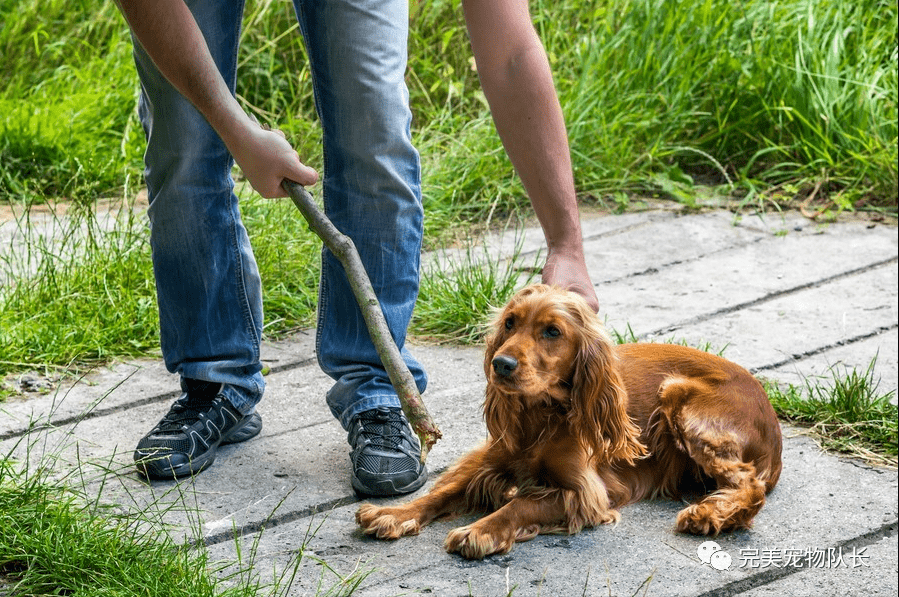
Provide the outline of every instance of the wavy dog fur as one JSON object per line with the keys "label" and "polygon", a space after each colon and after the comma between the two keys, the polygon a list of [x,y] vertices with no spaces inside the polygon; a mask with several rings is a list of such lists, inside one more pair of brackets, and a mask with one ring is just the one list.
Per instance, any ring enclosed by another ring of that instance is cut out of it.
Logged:
{"label": "wavy dog fur", "polygon": [[478,512],[489,513],[475,522],[451,531],[445,541],[446,549],[472,559],[510,551],[514,544],[542,533],[577,533],[583,528],[619,521],[619,507],[646,498],[698,494],[700,498],[677,515],[676,530],[705,536],[750,526],[780,476],[782,439],[779,424],[762,386],[747,370],[723,358],[683,346],[655,344],[614,345],[596,315],[578,295],[543,285],[534,285],[521,290],[498,315],[487,343],[484,366],[488,382],[484,408],[489,440],[450,468],[426,495],[397,508],[362,504],[355,517],[364,532],[387,540],[414,534],[435,518]]}

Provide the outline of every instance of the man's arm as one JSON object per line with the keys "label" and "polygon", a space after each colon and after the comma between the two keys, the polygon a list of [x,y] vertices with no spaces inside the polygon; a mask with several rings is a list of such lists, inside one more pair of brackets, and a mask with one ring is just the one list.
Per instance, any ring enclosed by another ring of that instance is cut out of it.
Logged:
{"label": "man's arm", "polygon": [[545,234],[549,252],[543,274],[543,281],[581,293],[594,310],[598,310],[598,300],[586,267],[567,134],[546,53],[532,25],[527,0],[463,0],[464,13],[482,87],[491,109],[494,121],[507,153],[523,183]]}
{"label": "man's arm", "polygon": [[297,154],[279,131],[265,130],[241,108],[218,71],[201,31],[183,0],[116,0],[135,37],[170,83],[198,109],[220,136],[253,187],[264,197],[285,197],[286,193],[281,186],[281,181],[286,177],[304,185],[314,184],[319,176],[315,171],[301,163]]}

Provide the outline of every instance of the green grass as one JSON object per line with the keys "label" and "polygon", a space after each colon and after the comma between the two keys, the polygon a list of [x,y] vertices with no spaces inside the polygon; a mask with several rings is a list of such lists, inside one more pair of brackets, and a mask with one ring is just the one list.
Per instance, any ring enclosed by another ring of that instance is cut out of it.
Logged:
{"label": "green grass", "polygon": [[[11,473],[8,461],[1,461],[0,468],[0,569],[5,582],[12,586],[13,594],[30,595],[161,595],[195,597],[216,595],[217,582],[209,574],[209,563],[203,554],[175,544],[163,534],[136,534],[128,523],[103,516],[83,506],[69,488],[48,483],[39,477],[23,478]],[[242,593],[229,591],[234,596]]]}
{"label": "green grass", "polygon": [[[660,342],[661,344],[672,344],[690,347],[719,356],[723,356],[727,348],[726,343],[723,347],[715,348],[710,341],[701,341],[697,344],[692,344],[684,339],[677,339],[672,336]],[[629,323],[623,331],[612,328],[608,329],[611,339],[617,344],[647,342],[646,340],[642,340],[633,330]]]}
{"label": "green grass", "polygon": [[[52,370],[85,367],[115,359],[144,356],[158,351],[158,315],[149,244],[149,234],[144,218],[126,207],[113,227],[105,229],[87,208],[44,222],[22,217],[16,227],[22,238],[21,248],[0,252],[0,275],[7,280],[0,293],[0,376],[25,369]],[[243,202],[243,216],[254,241],[254,250],[265,284],[266,333],[273,338],[313,324],[321,244],[307,228],[295,208],[288,203],[265,201],[256,196]]]}
{"label": "green grass", "polygon": [[[45,434],[36,425],[0,460],[0,595],[65,595],[73,597],[181,597],[281,597],[288,594],[304,561],[310,559],[320,566],[320,579],[310,596],[350,596],[372,571],[362,566],[342,575],[307,549],[323,520],[311,520],[301,545],[282,569],[260,567],[256,558],[263,533],[256,534],[246,547],[237,539],[234,560],[211,561],[198,527],[178,542],[161,522],[172,509],[184,509],[190,521],[199,521],[198,498],[189,487],[176,486],[164,494],[175,497],[149,504],[135,503],[130,507],[120,499],[107,503],[104,493],[122,474],[107,462],[78,461],[78,467],[67,466],[57,448],[39,458],[34,455],[45,446]],[[127,495],[135,490],[124,487]]]}
{"label": "green grass", "polygon": [[411,326],[411,332],[418,337],[440,342],[471,344],[481,341],[485,335],[487,325],[495,310],[503,306],[522,285],[532,282],[539,271],[536,263],[528,265],[522,262],[519,245],[504,261],[500,261],[484,247],[477,248],[468,244],[463,255],[459,253],[451,257],[447,253],[441,254],[440,265],[424,269],[418,303]]}
{"label": "green grass", "polygon": [[177,545],[162,532],[140,532],[134,520],[115,516],[76,490],[72,479],[61,481],[51,478],[55,458],[49,457],[32,469],[27,462],[29,453],[19,463],[10,452],[0,462],[0,580],[13,589],[11,594],[32,595],[147,595],[196,596],[215,595],[216,582],[209,576],[209,563],[203,552],[195,552],[185,545]]}
{"label": "green grass", "polygon": [[[573,2],[531,2],[534,20],[549,53],[568,127],[577,184],[583,195],[620,204],[622,191],[652,192],[690,203],[699,179],[721,184],[751,205],[805,197],[817,188],[816,198],[833,211],[876,205],[896,207],[896,84],[895,7],[881,2],[846,3],[828,0],[730,3],[714,0],[685,3],[622,0]],[[436,204],[433,209],[450,217],[479,217],[499,205],[500,211],[521,208],[521,194],[491,130],[488,113],[466,53],[452,54],[452,48],[465,47],[464,31],[452,28],[457,3],[428,3],[413,18],[413,101],[420,117],[421,147],[426,161],[425,188]],[[443,24],[442,37],[427,39],[433,23]]]}
{"label": "green grass", "polygon": [[130,40],[113,2],[25,2],[17,0],[0,0],[0,52],[4,57],[0,70],[0,200],[33,201],[59,197],[87,201],[100,195],[120,193],[127,177],[137,178],[141,154],[139,127],[135,118],[136,94],[133,66],[127,65],[130,58]]}
{"label": "green grass", "polygon": [[[835,210],[853,209],[856,204],[895,207],[897,184],[897,93],[896,4],[882,1],[809,0],[759,1],[695,0],[686,4],[660,0],[568,0],[531,2],[534,21],[547,47],[568,124],[578,185],[584,194],[600,198],[621,191],[656,191],[688,202],[696,180],[730,181],[749,203],[808,195],[813,188]],[[0,197],[22,201],[62,196],[84,200],[120,192],[126,177],[139,178],[142,150],[141,132],[134,115],[137,89],[127,28],[111,2],[0,0],[0,52]],[[475,221],[494,206],[507,210],[521,208],[521,190],[496,138],[472,64],[458,0],[413,3],[411,22],[409,87],[415,116],[414,133],[424,159],[425,194],[438,231],[454,218]],[[320,166],[318,126],[315,120],[309,72],[290,3],[283,0],[257,0],[248,4],[239,65],[239,96],[262,121],[282,127],[312,165]]]}
{"label": "green grass", "polygon": [[875,357],[864,372],[833,366],[826,376],[805,379],[804,385],[796,386],[789,384],[784,388],[770,382],[765,384],[771,401],[780,418],[807,428],[809,433],[818,439],[826,449],[862,458],[874,463],[895,467],[897,463],[897,407],[889,402],[896,392],[883,393],[878,390],[879,382],[874,379]]}
{"label": "green grass", "polygon": [[24,248],[1,253],[0,265],[10,281],[0,293],[4,307],[0,317],[0,373],[27,368],[60,368],[74,362],[83,366],[112,359],[145,355],[158,348],[158,328],[154,286],[145,224],[126,209],[124,218],[110,231],[101,228],[98,220],[91,215],[72,213],[67,218],[55,218],[37,227],[21,220],[18,228],[25,237]]}

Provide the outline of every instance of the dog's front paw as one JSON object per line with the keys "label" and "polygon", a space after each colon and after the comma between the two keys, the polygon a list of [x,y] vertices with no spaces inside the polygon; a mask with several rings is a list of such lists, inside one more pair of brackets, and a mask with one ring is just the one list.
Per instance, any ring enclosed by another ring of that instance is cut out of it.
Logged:
{"label": "dog's front paw", "polygon": [[419,534],[420,525],[418,520],[400,508],[379,507],[369,504],[364,504],[356,511],[356,520],[365,534],[373,535],[380,539],[397,539],[403,536]]}
{"label": "dog's front paw", "polygon": [[510,530],[488,530],[477,523],[457,528],[449,532],[444,543],[446,551],[459,554],[467,559],[481,559],[489,555],[507,553],[512,549],[516,539],[516,534]]}

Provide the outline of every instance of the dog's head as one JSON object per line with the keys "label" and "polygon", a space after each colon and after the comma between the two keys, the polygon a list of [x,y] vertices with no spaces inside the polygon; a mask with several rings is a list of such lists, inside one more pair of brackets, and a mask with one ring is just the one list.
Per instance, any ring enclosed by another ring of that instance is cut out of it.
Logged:
{"label": "dog's head", "polygon": [[551,407],[563,410],[571,430],[596,459],[603,461],[624,458],[631,460],[643,452],[638,441],[639,431],[627,416],[627,395],[619,373],[612,341],[596,314],[578,294],[538,283],[520,290],[499,313],[487,342],[484,365],[488,383],[485,405],[485,418],[491,435],[512,449],[521,432],[519,427],[523,411]]}

